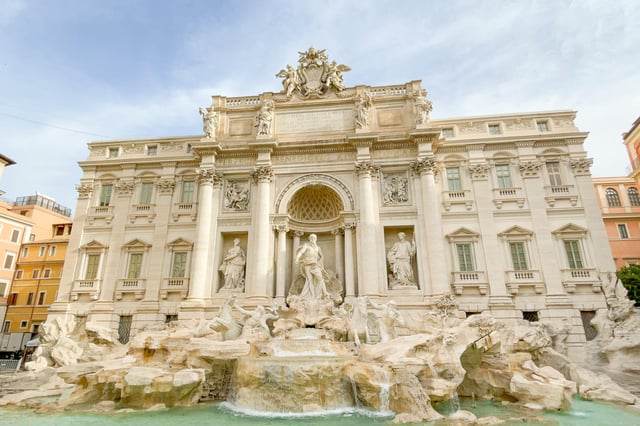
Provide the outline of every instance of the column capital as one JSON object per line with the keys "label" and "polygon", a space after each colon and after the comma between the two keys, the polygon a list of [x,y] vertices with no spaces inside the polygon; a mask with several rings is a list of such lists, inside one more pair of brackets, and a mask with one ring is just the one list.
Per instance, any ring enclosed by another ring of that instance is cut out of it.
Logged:
{"label": "column capital", "polygon": [[271,166],[258,166],[253,170],[251,174],[251,178],[257,183],[264,182],[271,182],[273,175],[273,170]]}
{"label": "column capital", "polygon": [[342,228],[343,232],[347,230],[352,230],[356,228],[356,226],[357,226],[355,222],[347,222],[343,224],[341,228]]}
{"label": "column capital", "polygon": [[532,160],[528,161],[521,161],[519,164],[519,169],[521,173],[523,178],[529,178],[538,177],[541,166],[542,168],[542,163],[537,160]]}
{"label": "column capital", "polygon": [[489,172],[491,168],[490,164],[483,162],[485,163],[469,164],[467,168],[471,175],[472,180],[488,180]]}
{"label": "column capital", "polygon": [[593,162],[593,158],[578,158],[574,159],[570,159],[569,164],[573,171],[576,176],[591,176],[590,169],[591,165],[592,167]]}
{"label": "column capital", "polygon": [[135,185],[133,179],[120,179],[115,185],[115,187],[117,191],[118,196],[128,196],[132,195]]}
{"label": "column capital", "polygon": [[169,178],[164,178],[157,181],[156,184],[160,193],[167,194],[172,194],[176,184],[176,183],[175,179]]}
{"label": "column capital", "polygon": [[433,157],[428,157],[426,158],[420,158],[410,164],[410,167],[413,172],[418,175],[427,174],[429,173],[434,174],[437,172],[437,166],[435,161]]}
{"label": "column capital", "polygon": [[222,174],[217,172],[216,172],[215,168],[202,168],[197,171],[199,184],[202,185],[210,184],[213,185],[220,185],[222,182]]}
{"label": "column capital", "polygon": [[361,161],[355,163],[355,167],[356,173],[360,176],[368,175],[369,176],[379,173],[381,167],[369,161]]}
{"label": "column capital", "polygon": [[81,183],[75,186],[76,190],[78,193],[78,198],[89,198],[93,192],[93,188],[94,188],[92,183]]}
{"label": "column capital", "polygon": [[332,235],[336,236],[338,235],[342,235],[344,232],[344,227],[342,226],[335,228],[330,231]]}
{"label": "column capital", "polygon": [[292,232],[294,237],[298,237],[299,238],[303,236],[304,234],[304,232],[299,230],[293,230]]}
{"label": "column capital", "polygon": [[273,225],[273,229],[278,232],[281,233],[285,233],[289,232],[289,228],[287,223],[285,222],[281,222],[279,223],[274,223]]}

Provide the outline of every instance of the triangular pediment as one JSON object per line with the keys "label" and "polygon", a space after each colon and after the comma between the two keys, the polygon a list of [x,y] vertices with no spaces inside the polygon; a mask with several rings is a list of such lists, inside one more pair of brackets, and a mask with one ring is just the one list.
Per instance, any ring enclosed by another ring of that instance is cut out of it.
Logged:
{"label": "triangular pediment", "polygon": [[570,223],[554,231],[552,231],[552,234],[557,235],[566,235],[570,234],[577,235],[575,234],[581,235],[585,235],[588,231],[588,229],[572,223]]}
{"label": "triangular pediment", "polygon": [[533,235],[533,232],[525,228],[515,225],[502,232],[497,235],[502,238],[509,237],[529,237]]}
{"label": "triangular pediment", "polygon": [[86,250],[99,250],[106,249],[109,247],[96,240],[93,240],[88,243],[82,246],[81,249]]}
{"label": "triangular pediment", "polygon": [[138,239],[134,239],[124,245],[123,246],[123,247],[131,249],[132,248],[147,248],[151,247],[151,245],[142,240]]}
{"label": "triangular pediment", "polygon": [[181,248],[191,249],[193,245],[193,243],[186,240],[182,238],[179,238],[167,244],[167,246],[174,249]]}
{"label": "triangular pediment", "polygon": [[469,229],[465,227],[461,227],[451,233],[447,234],[446,237],[449,241],[458,240],[464,240],[468,241],[471,240],[475,240],[479,237],[479,233]]}

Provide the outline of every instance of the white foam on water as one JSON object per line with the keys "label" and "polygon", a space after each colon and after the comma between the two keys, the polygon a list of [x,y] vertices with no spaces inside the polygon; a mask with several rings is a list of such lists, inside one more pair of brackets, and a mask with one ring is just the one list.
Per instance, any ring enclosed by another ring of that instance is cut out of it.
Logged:
{"label": "white foam on water", "polygon": [[236,406],[235,404],[228,402],[224,402],[219,404],[221,408],[232,412],[241,415],[253,417],[274,418],[294,418],[319,417],[337,415],[342,415],[357,414],[369,417],[387,417],[394,416],[394,413],[390,411],[373,411],[362,408],[350,407],[346,407],[329,410],[316,411],[312,412],[270,412],[257,410]]}

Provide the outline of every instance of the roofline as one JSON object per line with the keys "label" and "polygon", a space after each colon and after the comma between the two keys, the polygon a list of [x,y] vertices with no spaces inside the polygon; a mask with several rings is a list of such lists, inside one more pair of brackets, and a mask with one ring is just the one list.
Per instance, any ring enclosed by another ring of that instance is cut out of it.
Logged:
{"label": "roofline", "polygon": [[16,162],[8,157],[0,153],[0,160],[5,163],[5,166],[8,166],[16,164]]}
{"label": "roofline", "polygon": [[629,131],[625,132],[623,132],[622,137],[623,135],[623,140],[626,140],[629,135],[640,125],[640,116],[633,122],[632,126]]}

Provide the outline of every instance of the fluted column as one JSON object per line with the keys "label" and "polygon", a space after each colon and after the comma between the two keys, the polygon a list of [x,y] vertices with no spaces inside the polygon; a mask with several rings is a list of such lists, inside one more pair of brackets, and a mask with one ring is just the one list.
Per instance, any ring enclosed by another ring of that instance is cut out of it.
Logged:
{"label": "fluted column", "polygon": [[212,233],[214,205],[214,186],[218,187],[217,193],[219,194],[219,188],[221,181],[221,176],[215,172],[215,168],[203,168],[198,171],[198,180],[199,184],[198,197],[198,217],[196,225],[196,238],[193,255],[192,271],[190,283],[188,300],[203,300],[207,295],[207,278],[209,265],[208,264]]}
{"label": "fluted column", "polygon": [[355,297],[355,276],[354,272],[355,266],[353,254],[353,229],[355,228],[355,224],[345,224],[344,229],[344,249],[345,257],[344,261],[345,265],[345,274],[344,278],[345,284],[345,295],[348,297]]}
{"label": "fluted column", "polygon": [[[370,162],[364,161],[356,163],[356,170],[359,179],[360,217],[359,248],[359,259],[363,264],[358,267],[360,276],[359,283],[360,286],[359,291],[359,295],[374,295],[379,293],[378,279],[376,267],[371,266],[370,262],[376,263],[378,258],[377,254],[376,227],[376,209],[375,200],[372,187],[372,173],[379,173],[379,167]],[[363,265],[366,261],[369,265]]]}
{"label": "fluted column", "polygon": [[336,228],[331,231],[334,236],[334,252],[335,260],[334,260],[336,276],[340,282],[344,283],[344,269],[343,265],[344,259],[344,254],[342,236],[342,228]]}
{"label": "fluted column", "polygon": [[272,167],[268,166],[259,166],[253,171],[252,176],[257,185],[257,201],[255,205],[254,220],[254,241],[252,253],[254,268],[247,287],[247,292],[250,296],[267,297],[272,297],[272,285],[269,272],[270,262],[269,255],[271,251],[269,245],[270,239],[272,232],[269,221],[270,205],[270,184],[273,177]]}
{"label": "fluted column", "polygon": [[277,256],[276,263],[277,261],[276,269],[277,267],[276,276],[276,298],[285,297],[286,273],[287,264],[286,263],[287,233],[289,230],[286,223],[282,223],[274,226],[274,228],[277,232]]}
{"label": "fluted column", "polygon": [[411,164],[412,171],[420,177],[420,181],[422,197],[422,208],[425,224],[427,244],[427,255],[430,273],[431,292],[435,295],[450,293],[450,287],[446,268],[445,249],[443,238],[440,211],[434,177],[435,165],[433,158],[422,158]]}

